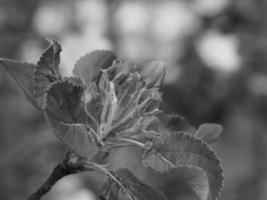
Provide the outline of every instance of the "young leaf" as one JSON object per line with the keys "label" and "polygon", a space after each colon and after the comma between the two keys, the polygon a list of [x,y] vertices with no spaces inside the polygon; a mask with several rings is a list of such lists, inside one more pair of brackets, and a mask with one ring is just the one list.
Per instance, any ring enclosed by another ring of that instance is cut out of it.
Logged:
{"label": "young leaf", "polygon": [[102,97],[102,110],[101,114],[100,131],[100,137],[101,139],[104,138],[110,133],[111,129],[111,124],[115,115],[115,114],[117,107],[117,98],[115,92],[114,84],[113,83],[109,81],[107,72],[106,71],[102,71],[101,74],[101,76],[98,84],[99,92]]}
{"label": "young leaf", "polygon": [[145,84],[138,73],[131,73],[122,83],[118,84],[116,83],[117,77],[112,81],[109,79],[107,70],[101,70],[98,80],[90,84],[87,88],[85,94],[86,111],[94,120],[98,126],[98,130],[99,139],[101,140],[107,137],[109,133],[113,131],[117,135],[124,134],[124,135],[130,132],[137,133],[140,126],[144,119],[150,117],[159,111],[159,105],[161,99],[157,88],[153,88],[147,89]]}
{"label": "young leaf", "polygon": [[44,97],[48,89],[51,84],[52,83],[60,79],[59,71],[59,67],[60,57],[61,47],[57,41],[53,40],[50,45],[47,49],[42,55],[40,59],[37,64],[37,66],[34,71],[34,77],[33,75],[34,85],[34,91],[33,93],[34,97],[42,109],[44,105]]}
{"label": "young leaf", "polygon": [[110,186],[110,191],[107,193],[106,198],[108,200],[139,200],[166,200],[166,196],[159,192],[157,192],[147,185],[143,183],[138,179],[134,176],[134,174],[127,169],[119,169],[112,173],[115,176],[110,178],[113,182]]}
{"label": "young leaf", "polygon": [[204,123],[206,124],[201,124],[195,134],[195,138],[196,137],[200,139],[209,144],[211,144],[217,141],[220,135],[223,130],[223,128],[220,124]]}
{"label": "young leaf", "polygon": [[117,95],[118,103],[119,108],[116,114],[114,121],[116,124],[121,123],[122,120],[126,120],[134,109],[136,109],[136,107],[140,98],[140,96],[142,92],[142,87],[144,87],[144,85],[140,79],[140,77],[137,73],[133,73],[135,74],[132,74],[121,85],[116,87],[116,91]]}
{"label": "young leaf", "polygon": [[100,126],[102,109],[103,109],[102,101],[103,101],[101,96],[95,83],[91,83],[86,89],[85,91],[84,98],[85,106],[87,114],[94,120],[98,127]]}
{"label": "young leaf", "polygon": [[86,87],[85,86],[82,80],[83,79],[81,79],[78,77],[67,77],[63,78],[63,81],[69,82],[75,84],[73,85],[78,85],[82,87]]}
{"label": "young leaf", "polygon": [[109,74],[110,80],[114,80],[115,79],[119,80],[128,78],[129,75],[136,72],[139,72],[139,70],[136,65],[126,60],[118,59],[116,59],[112,64],[112,66],[108,68],[108,72]]}
{"label": "young leaf", "polygon": [[9,59],[0,58],[0,63],[7,71],[10,75],[16,82],[24,93],[29,101],[35,106],[38,108],[39,108],[33,96],[33,73],[35,66],[34,64],[27,63]]}
{"label": "young leaf", "polygon": [[109,81],[108,75],[106,70],[101,70],[97,83],[90,83],[85,92],[85,97],[84,99],[86,107],[86,112],[87,112],[89,116],[91,116],[98,128],[98,138],[101,140],[107,136],[110,133],[111,129],[111,124],[114,117],[117,106],[117,100],[115,92],[114,84],[113,83]]}
{"label": "young leaf", "polygon": [[[107,70],[99,69],[99,75],[95,77],[93,82],[88,85],[85,92],[85,97],[86,111],[94,120],[98,126],[98,131],[99,139],[102,140],[108,136],[112,132],[117,134],[115,135],[130,133],[138,133],[138,127],[142,126],[142,122],[147,121],[146,119],[158,113],[161,99],[161,95],[159,93],[158,88],[147,88],[147,84],[142,79],[140,74],[136,71],[132,73],[129,65],[125,62],[114,62],[112,66]],[[123,70],[123,66],[125,66],[126,71]]]}
{"label": "young leaf", "polygon": [[174,130],[172,131],[182,132],[186,134],[193,135],[196,131],[194,127],[183,117],[179,115],[166,114],[162,113],[163,114],[158,115],[158,123],[163,125],[165,127],[171,131]]}
{"label": "young leaf", "polygon": [[146,124],[152,116],[157,114],[159,112],[159,108],[161,100],[161,97],[158,91],[158,88],[150,88],[148,89],[146,84],[141,78],[139,73],[135,72],[130,75],[123,83],[119,84],[114,84],[117,85],[116,90],[118,101],[118,108],[115,117],[113,125],[113,130],[118,134],[125,135],[129,134],[133,136],[135,134],[142,135]]}
{"label": "young leaf", "polygon": [[[209,186],[209,199],[217,199],[221,190],[223,182],[222,170],[218,159],[213,151],[211,151],[207,145],[199,140],[191,136],[180,133],[174,132],[168,132],[164,135],[162,135],[160,139],[154,142],[154,145],[150,146],[145,153],[143,158],[142,163],[145,167],[150,167],[157,171],[162,172],[170,172],[171,169],[175,169],[179,172],[181,168],[183,169],[182,176],[184,176],[184,173],[191,174],[198,174],[204,177],[202,173],[205,173],[208,180]],[[199,180],[196,178],[194,179],[186,180],[192,187],[198,196],[203,200],[207,200],[205,195],[202,195],[206,193],[200,189],[206,187],[196,187],[194,180]],[[192,167],[193,165],[198,172],[194,172]],[[204,171],[199,173],[199,169]]]}
{"label": "young leaf", "polygon": [[146,82],[149,88],[150,87],[159,87],[162,83],[164,79],[166,72],[165,66],[163,61],[154,61],[147,63],[143,66],[140,69],[141,72],[140,73],[142,77]]}
{"label": "young leaf", "polygon": [[75,65],[73,72],[73,74],[78,76],[82,78],[85,83],[89,85],[93,80],[94,76],[95,77],[99,74],[100,70],[101,69],[105,69],[111,66],[113,62],[113,61],[117,59],[117,57],[112,51],[104,50],[97,50],[99,51],[94,51],[80,58]]}
{"label": "young leaf", "polygon": [[163,117],[165,116],[163,114],[161,118],[163,120],[165,126],[171,130],[173,130],[185,133],[192,134],[195,132],[195,128],[183,117],[179,115],[165,115],[166,117],[164,121],[162,118]]}
{"label": "young leaf", "polygon": [[47,93],[46,99],[45,110],[46,117],[55,135],[68,147],[80,156],[89,158],[97,151],[94,141],[94,130],[85,124],[92,124],[91,119],[87,115],[84,110],[84,106],[81,100],[83,93],[84,88],[79,85],[74,84],[66,81],[61,81],[53,84]]}

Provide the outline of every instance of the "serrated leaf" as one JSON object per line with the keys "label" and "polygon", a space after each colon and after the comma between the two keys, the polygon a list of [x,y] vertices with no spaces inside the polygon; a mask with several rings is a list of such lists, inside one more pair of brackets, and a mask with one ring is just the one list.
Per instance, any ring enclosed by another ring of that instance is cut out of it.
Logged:
{"label": "serrated leaf", "polygon": [[38,108],[39,108],[33,96],[33,73],[35,66],[35,65],[30,63],[22,62],[15,60],[0,58],[0,63],[7,71],[10,75],[16,82],[24,93],[29,101],[35,106]]}
{"label": "serrated leaf", "polygon": [[59,75],[59,70],[60,58],[60,54],[62,50],[62,48],[58,41],[54,40],[49,40],[48,38],[48,43],[49,41],[50,45],[41,57],[38,64],[41,65],[48,65],[49,67],[54,69],[57,75]]}
{"label": "serrated leaf", "polygon": [[220,135],[223,130],[223,128],[220,124],[206,123],[205,124],[201,124],[195,134],[195,138],[196,137],[200,139],[209,144],[211,144],[217,141]]}
{"label": "serrated leaf", "polygon": [[106,196],[107,200],[114,200],[112,199],[121,200],[152,200],[150,199],[157,200],[166,200],[166,196],[159,192],[157,192],[149,186],[143,183],[137,178],[136,178],[134,174],[127,169],[119,169],[114,172],[113,173],[116,178],[116,182],[115,180],[111,186],[110,184],[110,191]]}
{"label": "serrated leaf", "polygon": [[84,88],[79,85],[74,84],[66,81],[61,81],[52,85],[47,93],[46,100],[45,109],[46,117],[55,135],[69,148],[79,155],[83,157],[89,158],[95,153],[97,149],[94,142],[93,129],[86,125],[92,123],[90,118],[89,118],[84,110],[84,106],[82,101],[81,101],[83,93]]}
{"label": "serrated leaf", "polygon": [[[168,132],[163,135],[162,134],[160,139],[154,142],[154,145],[146,151],[143,158],[142,163],[145,167],[150,167],[155,170],[161,172],[168,172],[172,169],[175,169],[179,171],[181,167],[184,169],[189,168],[188,174],[193,172],[190,172],[192,166],[196,167],[202,170],[207,175],[209,186],[209,199],[216,200],[220,193],[222,187],[223,181],[222,171],[220,163],[215,154],[206,144],[199,140],[191,136],[180,133],[174,132]],[[205,191],[200,190],[203,187],[195,187],[195,183],[190,180],[189,183],[192,187],[198,196],[204,200],[208,200],[205,197]]]}
{"label": "serrated leaf", "polygon": [[48,89],[51,84],[52,83],[60,79],[59,71],[59,67],[61,47],[57,41],[54,40],[50,42],[50,46],[47,49],[42,55],[40,59],[37,64],[37,66],[34,71],[33,82],[34,80],[34,94],[33,92],[34,97],[40,106],[41,107],[45,106],[44,105],[44,97]]}
{"label": "serrated leaf", "polygon": [[201,200],[206,199],[208,199],[209,191],[209,184],[207,174],[201,169],[195,166],[187,166],[183,167],[179,167],[179,169],[175,168],[170,169],[168,172],[170,176],[168,177],[172,180],[175,180],[180,179],[178,180],[183,180],[188,184]]}
{"label": "serrated leaf", "polygon": [[113,62],[113,61],[117,59],[117,57],[112,51],[104,50],[97,50],[99,51],[94,51],[80,58],[75,65],[73,72],[73,74],[78,76],[82,78],[85,83],[89,85],[93,80],[99,73],[101,69],[105,69],[111,66]]}

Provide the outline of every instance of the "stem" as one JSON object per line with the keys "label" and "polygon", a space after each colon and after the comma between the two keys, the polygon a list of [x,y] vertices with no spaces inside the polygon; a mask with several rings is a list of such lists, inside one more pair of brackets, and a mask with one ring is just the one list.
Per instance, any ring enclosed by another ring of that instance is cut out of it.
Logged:
{"label": "stem", "polygon": [[102,165],[99,165],[95,163],[89,163],[92,165],[97,169],[105,174],[118,184],[118,185],[126,191],[127,191],[123,184],[112,174],[112,172],[107,169]]}
{"label": "stem", "polygon": [[132,139],[128,138],[119,138],[119,140],[125,142],[138,146],[142,148],[145,148],[145,144],[137,140]]}

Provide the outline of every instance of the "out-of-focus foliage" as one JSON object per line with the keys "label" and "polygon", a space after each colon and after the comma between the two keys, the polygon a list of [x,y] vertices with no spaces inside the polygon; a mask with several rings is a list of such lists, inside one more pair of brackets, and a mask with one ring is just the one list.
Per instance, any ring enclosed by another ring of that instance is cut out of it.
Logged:
{"label": "out-of-focus foliage", "polygon": [[[62,56],[63,67],[59,70],[66,74],[70,74],[75,60],[85,52],[99,48],[113,49],[123,57],[127,57],[141,63],[146,59],[165,59],[168,65],[163,93],[163,109],[183,115],[196,126],[206,121],[221,123],[226,127],[219,143],[214,146],[222,159],[226,175],[224,190],[221,199],[267,199],[266,189],[267,184],[266,171],[266,126],[267,62],[266,58],[267,48],[266,19],[267,4],[266,0],[230,0],[153,1],[85,0],[73,1],[1,0],[0,5],[0,57],[19,58],[29,61],[38,57],[43,41],[43,37],[52,36],[62,42],[65,52]],[[37,110],[27,103],[4,71],[0,68],[0,118],[1,178],[0,182],[1,188],[0,199],[25,199],[35,186],[41,183],[41,179],[46,177],[55,161],[61,156],[62,150],[55,146],[56,140],[49,132]],[[132,166],[140,177],[149,177],[151,183],[166,191],[174,200],[176,196],[192,199],[188,196],[188,188],[181,187],[178,191],[176,185],[180,183],[164,180],[154,174],[146,173],[137,167]],[[88,179],[80,179],[80,184],[92,190],[98,189],[92,182],[93,176]],[[117,152],[126,158],[135,153]],[[84,190],[76,189],[78,195],[85,196]],[[68,186],[66,180],[58,189]],[[34,140],[36,145],[29,149],[28,147]],[[124,163],[123,159],[114,161],[114,165],[119,162]],[[57,188],[54,194],[51,198],[57,196]]]}

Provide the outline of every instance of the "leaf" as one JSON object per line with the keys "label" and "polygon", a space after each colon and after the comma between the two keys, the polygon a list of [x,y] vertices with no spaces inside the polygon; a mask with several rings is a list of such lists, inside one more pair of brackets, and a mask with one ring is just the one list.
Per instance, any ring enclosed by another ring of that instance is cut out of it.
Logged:
{"label": "leaf", "polygon": [[102,98],[102,110],[101,114],[100,131],[100,137],[101,139],[104,138],[110,133],[111,129],[111,124],[115,115],[115,114],[117,107],[117,98],[115,92],[114,84],[113,83],[109,81],[107,72],[106,71],[102,71],[101,74],[101,76],[98,84],[99,92]]}
{"label": "leaf", "polygon": [[183,180],[189,185],[195,193],[201,200],[206,199],[204,200],[208,199],[209,191],[209,184],[207,175],[203,170],[198,167],[194,166],[183,166],[185,167],[173,168],[168,171],[169,177],[171,179],[178,179]]}
{"label": "leaf", "polygon": [[121,168],[112,173],[115,177],[111,177],[114,183],[110,185],[110,191],[107,193],[106,198],[108,200],[139,200],[166,200],[166,196],[159,192],[157,192],[149,186],[143,183],[138,179],[136,178],[134,174],[127,169],[125,169]]}
{"label": "leaf", "polygon": [[[147,151],[145,152],[143,157],[142,164],[146,167],[150,167],[155,170],[161,172],[166,172],[170,173],[170,170],[175,169],[179,172],[182,166],[182,176],[186,174],[198,174],[203,177],[203,173],[205,173],[207,177],[209,185],[209,199],[217,199],[220,193],[222,187],[223,181],[222,171],[220,163],[215,154],[206,144],[199,140],[191,136],[180,133],[174,132],[166,132],[166,134],[161,136],[160,140],[154,141],[154,145],[148,145]],[[202,186],[198,187],[194,180],[198,182],[198,178],[188,180],[185,175],[186,181],[190,184],[192,188],[201,199],[202,200],[206,200],[205,195],[206,192],[201,190],[206,187]],[[193,170],[192,166],[196,168],[197,172]],[[199,170],[202,170],[201,174]],[[196,175],[193,176],[197,177]]]}
{"label": "leaf", "polygon": [[185,133],[191,134],[195,133],[195,128],[183,117],[179,115],[170,115],[162,114],[159,118],[165,126],[171,130],[177,131]]}
{"label": "leaf", "polygon": [[155,120],[150,125],[149,129],[154,129],[154,130],[159,132],[163,130],[162,127],[171,131],[181,132],[187,134],[191,135],[195,134],[196,131],[194,127],[183,117],[179,115],[169,114],[162,113],[158,115],[157,115]]}
{"label": "leaf", "polygon": [[162,83],[164,79],[166,72],[166,70],[165,65],[163,61],[154,61],[146,63],[144,66],[143,65],[140,69],[141,72],[140,73],[142,77],[146,82],[149,88],[150,87],[159,87]]}
{"label": "leaf", "polygon": [[85,86],[81,78],[77,77],[67,77],[63,78],[63,81],[65,81],[75,84],[73,85],[78,85],[82,87],[86,87]]}
{"label": "leaf", "polygon": [[59,71],[59,67],[61,47],[57,41],[53,40],[54,41],[50,41],[50,45],[47,49],[42,55],[40,59],[37,64],[37,66],[34,71],[33,82],[34,80],[34,91],[33,93],[34,97],[42,109],[44,105],[44,97],[48,89],[51,84],[52,83],[60,79]]}
{"label": "leaf", "polygon": [[123,78],[124,80],[128,78],[130,74],[140,71],[136,65],[128,61],[129,60],[115,59],[111,67],[108,68],[108,72],[109,74],[110,80],[118,79],[120,82]]}
{"label": "leaf", "polygon": [[101,118],[101,113],[103,108],[102,101],[103,101],[101,96],[95,83],[91,83],[85,90],[84,99],[86,111],[88,114],[88,115],[92,117],[97,125],[98,126],[100,126]]}
{"label": "leaf", "polygon": [[64,81],[59,81],[52,85],[47,93],[45,107],[45,111],[46,117],[55,135],[69,148],[79,155],[83,157],[89,158],[95,153],[97,149],[94,140],[94,130],[89,126],[92,122],[84,110],[84,106],[82,101],[81,101],[83,93],[84,88],[79,85],[76,85],[70,82]]}
{"label": "leaf", "polygon": [[140,76],[136,73],[132,73],[125,81],[121,85],[116,87],[116,91],[117,95],[118,103],[119,108],[117,112],[114,120],[116,124],[121,123],[122,119],[124,121],[128,118],[132,111],[136,109],[139,100],[141,96],[142,91],[143,93],[142,87],[144,87],[144,83],[140,80]]}
{"label": "leaf", "polygon": [[7,71],[10,75],[16,82],[24,93],[29,101],[36,107],[39,108],[33,96],[33,73],[35,66],[34,64],[26,63],[27,62],[22,62],[15,60],[0,58],[0,63]]}
{"label": "leaf", "polygon": [[113,62],[113,61],[117,59],[117,57],[112,51],[104,50],[97,50],[99,51],[94,51],[80,58],[75,65],[73,72],[74,75],[81,77],[86,84],[88,84],[92,82],[94,77],[95,77],[99,74],[100,70],[101,69],[105,69],[111,66]]}
{"label": "leaf", "polygon": [[195,134],[195,138],[196,137],[200,139],[209,144],[211,144],[217,141],[220,135],[223,130],[223,128],[220,124],[204,123],[206,124],[201,124]]}

